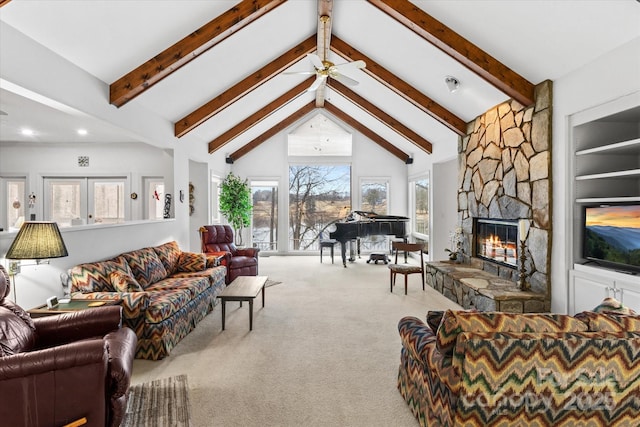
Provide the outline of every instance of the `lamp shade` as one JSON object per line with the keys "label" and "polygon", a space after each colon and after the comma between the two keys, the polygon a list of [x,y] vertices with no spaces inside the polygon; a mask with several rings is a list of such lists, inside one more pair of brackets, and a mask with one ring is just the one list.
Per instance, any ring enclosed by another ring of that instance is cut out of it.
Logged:
{"label": "lamp shade", "polygon": [[56,222],[37,222],[33,221],[31,222],[24,222],[5,256],[8,259],[43,259],[56,258],[68,256],[68,252]]}

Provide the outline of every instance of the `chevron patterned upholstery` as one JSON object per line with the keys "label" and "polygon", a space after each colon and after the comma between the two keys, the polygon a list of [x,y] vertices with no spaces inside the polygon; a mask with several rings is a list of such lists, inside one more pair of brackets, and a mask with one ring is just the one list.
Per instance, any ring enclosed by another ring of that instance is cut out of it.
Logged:
{"label": "chevron patterned upholstery", "polygon": [[217,301],[217,296],[225,286],[226,270],[224,266],[207,268],[205,254],[180,251],[177,242],[169,242],[156,247],[139,249],[122,254],[110,260],[81,264],[70,269],[72,297],[78,299],[116,299],[122,301],[124,321],[136,334],[138,339],[136,358],[156,360],[166,357],[177,343],[192,331],[201,320],[212,310]]}
{"label": "chevron patterned upholstery", "polygon": [[[640,418],[640,318],[632,314],[601,313],[587,312],[574,316],[542,314],[532,315],[496,313],[445,312],[437,332],[416,317],[404,317],[398,324],[402,345],[398,378],[399,391],[422,426],[626,426],[637,425]],[[447,338],[443,352],[439,347],[439,334]]]}

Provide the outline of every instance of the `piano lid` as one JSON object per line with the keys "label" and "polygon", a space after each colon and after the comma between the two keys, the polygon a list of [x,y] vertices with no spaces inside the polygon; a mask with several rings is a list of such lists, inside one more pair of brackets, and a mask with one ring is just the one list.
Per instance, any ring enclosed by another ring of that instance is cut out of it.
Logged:
{"label": "piano lid", "polygon": [[359,216],[361,220],[377,221],[381,220],[390,221],[408,221],[409,219],[408,217],[391,215],[384,215],[378,214],[374,212],[368,211],[353,211],[351,215],[346,220],[358,220],[353,214],[355,214]]}

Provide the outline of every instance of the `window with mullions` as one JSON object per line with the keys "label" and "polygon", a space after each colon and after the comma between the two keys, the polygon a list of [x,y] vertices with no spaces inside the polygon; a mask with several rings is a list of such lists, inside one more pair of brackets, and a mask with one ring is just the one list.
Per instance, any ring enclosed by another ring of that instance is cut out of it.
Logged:
{"label": "window with mullions", "polygon": [[319,250],[318,239],[321,233],[328,234],[327,228],[334,222],[346,218],[351,210],[351,165],[292,165],[289,169],[289,250]]}
{"label": "window with mullions", "polygon": [[[360,189],[360,210],[383,215],[388,214],[389,178],[366,178],[361,180]],[[388,236],[374,235],[369,236],[361,237],[360,242],[360,247],[363,252],[380,251],[386,251],[388,248]]]}
{"label": "window with mullions", "polygon": [[278,182],[274,180],[273,181],[261,180],[251,180],[252,209],[252,245],[264,251],[273,251],[277,250],[278,225]]}
{"label": "window with mullions", "polygon": [[127,178],[45,178],[44,183],[45,191],[44,204],[46,220],[55,221],[61,227],[74,225],[98,223],[103,224],[110,224],[121,223],[129,219],[129,198],[125,198],[128,188]]}
{"label": "window with mullions", "polygon": [[0,229],[7,231],[11,231],[18,230],[23,222],[29,218],[25,218],[26,179],[22,177],[0,178],[0,193],[2,197],[0,204],[1,209],[0,214]]}
{"label": "window with mullions", "polygon": [[429,232],[429,178],[421,178],[414,181],[412,187],[413,191],[412,198],[414,215],[412,219],[413,233],[428,240]]}

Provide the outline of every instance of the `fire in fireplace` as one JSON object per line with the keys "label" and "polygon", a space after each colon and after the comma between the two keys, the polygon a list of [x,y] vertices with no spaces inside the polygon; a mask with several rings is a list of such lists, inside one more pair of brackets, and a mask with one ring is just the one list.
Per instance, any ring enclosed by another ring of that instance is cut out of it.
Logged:
{"label": "fire in fireplace", "polygon": [[474,230],[475,250],[474,256],[493,262],[514,268],[518,268],[518,220],[489,219],[479,218],[475,218]]}

